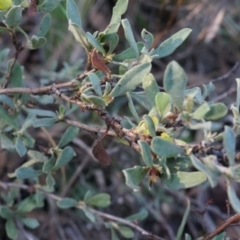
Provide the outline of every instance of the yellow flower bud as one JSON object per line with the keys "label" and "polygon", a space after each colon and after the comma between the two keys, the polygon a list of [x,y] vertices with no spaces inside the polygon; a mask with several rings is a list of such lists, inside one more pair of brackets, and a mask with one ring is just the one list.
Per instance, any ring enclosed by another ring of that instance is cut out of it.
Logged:
{"label": "yellow flower bud", "polygon": [[9,10],[7,9],[11,8],[12,4],[12,0],[0,0],[0,10]]}

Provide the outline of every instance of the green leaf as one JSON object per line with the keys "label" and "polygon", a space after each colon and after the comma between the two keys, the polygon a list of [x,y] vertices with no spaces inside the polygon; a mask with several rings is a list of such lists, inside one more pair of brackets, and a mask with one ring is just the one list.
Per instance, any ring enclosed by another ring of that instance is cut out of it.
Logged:
{"label": "green leaf", "polygon": [[124,30],[125,36],[128,42],[132,48],[133,50],[134,48],[135,56],[137,59],[139,56],[139,54],[137,46],[135,39],[133,35],[132,29],[128,20],[129,19],[123,19],[122,21],[122,25]]}
{"label": "green leaf", "polygon": [[111,204],[111,202],[110,195],[105,193],[102,193],[95,195],[90,198],[86,203],[88,205],[89,205],[102,208],[107,207]]}
{"label": "green leaf", "polygon": [[0,206],[0,216],[5,219],[9,219],[13,218],[14,214],[13,212],[9,207],[5,206]]}
{"label": "green leaf", "polygon": [[164,92],[158,92],[155,96],[155,101],[158,112],[162,119],[171,109],[171,100],[169,94],[168,94]]}
{"label": "green leaf", "polygon": [[189,200],[187,200],[187,207],[184,214],[181,224],[178,230],[176,239],[179,240],[181,240],[182,235],[184,230],[185,224],[186,226],[187,221],[190,211],[190,207],[191,205]]}
{"label": "green leaf", "polygon": [[59,207],[63,209],[65,209],[77,206],[78,202],[74,199],[70,198],[63,198],[57,202],[58,207]]}
{"label": "green leaf", "polygon": [[84,101],[88,103],[92,103],[97,106],[100,107],[106,107],[106,103],[103,98],[97,96],[91,95],[81,94],[81,99]]}
{"label": "green leaf", "polygon": [[147,128],[151,136],[154,137],[156,136],[155,125],[152,118],[150,116],[146,115],[144,115],[143,118]]}
{"label": "green leaf", "polygon": [[[125,50],[121,53],[117,55],[113,56],[113,60],[116,61],[117,61],[121,62],[128,59],[131,59],[135,58],[135,51],[133,47],[131,47]],[[139,52],[143,49],[144,45],[142,42],[137,42],[137,44],[138,52]]]}
{"label": "green leaf", "polygon": [[53,168],[55,164],[55,157],[54,156],[50,156],[52,157],[48,159],[48,160],[44,162],[42,170],[44,173],[49,173]]}
{"label": "green leaf", "polygon": [[141,33],[141,36],[144,41],[144,45],[147,52],[151,47],[154,41],[154,38],[152,34],[145,29],[143,29]]}
{"label": "green leaf", "polygon": [[16,169],[15,172],[17,178],[20,179],[33,179],[41,175],[41,171],[37,171],[30,167],[23,167]]}
{"label": "green leaf", "polygon": [[143,80],[142,84],[145,92],[146,96],[147,99],[150,104],[151,108],[155,107],[156,105],[155,101],[155,97],[159,91],[159,88],[157,83],[153,75],[154,74],[149,73]]}
{"label": "green leaf", "polygon": [[125,175],[126,184],[133,189],[137,190],[141,188],[138,186],[146,175],[149,169],[148,167],[134,166],[136,167],[126,169],[124,170],[123,171],[124,177]]}
{"label": "green leaf", "polygon": [[87,218],[93,223],[95,223],[95,216],[92,212],[92,211],[87,208],[84,208],[82,209]]}
{"label": "green leaf", "polygon": [[6,19],[5,21],[6,25],[10,28],[14,28],[18,26],[20,23],[22,19],[22,9],[23,8],[15,6],[17,7],[12,7],[8,12],[6,15]]}
{"label": "green leaf", "polygon": [[161,178],[164,184],[168,187],[174,190],[184,189],[193,187],[198,185],[202,183],[207,180],[206,175],[203,173],[199,171],[200,172],[183,172],[177,171],[179,172],[173,173],[171,174],[171,178],[169,179],[166,177]]}
{"label": "green leaf", "polygon": [[158,55],[155,57],[159,58],[162,58],[169,55],[175,51],[175,49],[179,47],[189,35],[190,34],[192,30],[188,28],[185,28],[181,30],[180,31],[173,35],[162,43],[160,45],[157,49],[153,51],[152,55]]}
{"label": "green leaf", "polygon": [[120,25],[121,18],[121,14],[122,15],[126,12],[128,4],[128,0],[118,0],[116,4],[113,9],[112,17],[110,23],[107,28],[106,27],[105,33],[115,33],[117,32]]}
{"label": "green leaf", "polygon": [[128,216],[126,219],[130,221],[136,221],[138,222],[144,220],[146,217],[147,219],[148,213],[148,211],[146,210],[141,210],[141,211],[135,214]]}
{"label": "green leaf", "polygon": [[48,117],[57,117],[55,112],[47,110],[45,110],[37,109],[25,108],[26,112],[30,114],[37,115],[35,116]]}
{"label": "green leaf", "polygon": [[37,33],[37,37],[44,37],[47,33],[49,30],[51,23],[51,16],[49,13],[47,14],[43,17],[39,26],[39,32]]}
{"label": "green leaf", "polygon": [[225,126],[223,137],[223,142],[224,148],[226,151],[230,166],[234,166],[235,162],[235,154],[236,142],[236,138],[234,132],[232,128],[228,126]]}
{"label": "green leaf", "polygon": [[30,158],[40,162],[46,162],[48,160],[46,156],[42,153],[38,151],[33,150],[29,150],[27,153],[29,157]]}
{"label": "green leaf", "polygon": [[116,47],[119,41],[119,38],[117,34],[115,33],[110,33],[112,34],[107,34],[102,37],[101,38],[101,42],[105,43],[104,44],[108,43],[109,47],[108,54],[111,54]]}
{"label": "green leaf", "polygon": [[67,0],[66,9],[68,21],[70,21],[76,25],[80,28],[82,28],[82,22],[81,17],[79,12],[78,7],[74,0]]}
{"label": "green leaf", "polygon": [[63,150],[58,157],[54,166],[54,170],[56,170],[64,166],[76,155],[72,148],[68,146],[69,147],[64,148]]}
{"label": "green leaf", "polygon": [[187,89],[185,91],[185,96],[187,96],[191,98],[195,98],[193,99],[195,100],[197,104],[202,104],[203,100],[203,95],[202,97],[201,89],[198,87],[193,87],[195,88]]}
{"label": "green leaf", "polygon": [[179,171],[185,171],[193,166],[192,162],[191,161],[190,157],[186,156],[182,157],[172,158],[169,158],[167,161],[167,166],[169,169],[171,173],[173,173]]}
{"label": "green leaf", "polygon": [[101,83],[101,82],[98,76],[94,73],[89,73],[88,76],[91,82],[92,86],[94,90],[98,96],[102,96],[102,91],[100,83]]}
{"label": "green leaf", "polygon": [[120,240],[117,235],[113,228],[111,228],[111,240]]}
{"label": "green leaf", "polygon": [[85,193],[84,198],[84,202],[87,203],[93,195],[91,191],[89,190]]}
{"label": "green leaf", "polygon": [[212,172],[211,171],[210,169],[205,166],[205,164],[204,164],[197,158],[193,155],[191,153],[190,157],[193,164],[195,168],[199,170],[205,174],[206,174],[207,177],[209,181],[212,188],[216,186],[217,184],[217,175]]}
{"label": "green leaf", "polygon": [[212,121],[215,120],[219,119],[225,116],[226,115],[228,110],[226,106],[222,103],[217,103],[210,106],[210,112],[209,110],[205,116],[205,119],[208,120]]}
{"label": "green leaf", "polygon": [[176,106],[179,110],[182,110],[185,93],[185,90],[187,82],[187,76],[185,72],[182,68],[177,62],[173,61],[168,64],[166,69],[164,73],[164,88],[167,93],[171,96],[172,101]]}
{"label": "green leaf", "polygon": [[0,134],[1,146],[2,149],[12,150],[15,149],[15,145],[12,140],[5,135],[4,134]]}
{"label": "green leaf", "polygon": [[210,108],[208,103],[205,103],[200,106],[193,112],[192,117],[193,119],[200,120],[204,119],[204,118],[208,111],[209,113],[210,109]]}
{"label": "green leaf", "polygon": [[40,225],[37,219],[31,218],[23,218],[21,219],[24,225],[31,229],[35,229],[36,228]]}
{"label": "green leaf", "polygon": [[31,38],[31,39],[32,40],[27,42],[27,47],[30,49],[37,49],[43,47],[47,41],[48,40],[44,37],[39,37],[35,35],[34,34]]}
{"label": "green leaf", "polygon": [[156,153],[159,157],[166,158],[174,157],[178,155],[178,154],[182,154],[184,153],[184,149],[168,141],[163,140],[161,137],[154,137],[151,144],[151,147],[154,153]]}
{"label": "green leaf", "polygon": [[2,94],[1,96],[0,94],[0,102],[3,103],[7,104],[11,109],[14,109],[15,107],[13,102],[11,98],[6,95]]}
{"label": "green leaf", "polygon": [[40,9],[42,10],[40,11],[46,12],[50,12],[57,8],[60,2],[60,0],[53,0],[55,1],[51,0],[45,0],[43,4],[42,4]]}
{"label": "green leaf", "polygon": [[13,220],[11,219],[7,220],[7,221],[5,225],[6,232],[8,237],[13,240],[17,239],[18,235],[18,234],[17,228]]}
{"label": "green leaf", "polygon": [[53,188],[55,184],[55,180],[52,175],[50,171],[47,175],[46,179],[46,183],[49,188],[49,189],[53,189]]}
{"label": "green leaf", "polygon": [[128,92],[127,91],[128,105],[130,110],[137,123],[139,123],[140,119],[135,107],[135,106],[132,100],[131,94]]}
{"label": "green leaf", "polygon": [[231,204],[231,205],[236,212],[240,213],[240,201],[236,193],[236,189],[235,191],[234,187],[228,179],[227,184],[227,192],[229,200]]}
{"label": "green leaf", "polygon": [[131,229],[131,228],[124,226],[119,226],[117,229],[123,237],[127,238],[131,238],[131,240],[134,236],[134,233]]}
{"label": "green leaf", "polygon": [[26,154],[27,150],[27,149],[24,144],[20,137],[17,137],[17,139],[15,145],[16,150],[18,153],[20,157],[22,157]]}
{"label": "green leaf", "polygon": [[38,207],[36,202],[34,198],[34,196],[31,196],[24,199],[24,200],[19,203],[17,208],[17,212],[22,214],[23,213],[31,212],[34,208]]}
{"label": "green leaf", "polygon": [[55,117],[53,118],[43,118],[37,119],[33,122],[33,126],[34,128],[41,127],[51,127],[57,120]]}
{"label": "green leaf", "polygon": [[77,137],[77,136],[79,132],[79,128],[78,128],[74,126],[69,126],[62,136],[58,144],[58,147],[61,148],[69,143],[76,137]]}
{"label": "green leaf", "polygon": [[146,75],[150,72],[151,68],[151,64],[149,63],[145,63],[135,66],[124,74],[123,76],[115,86],[111,92],[110,95],[114,97],[125,94],[126,92],[134,90],[143,80]]}
{"label": "green leaf", "polygon": [[23,125],[22,126],[20,131],[23,132],[28,128],[31,126],[32,126],[32,125],[34,121],[36,116],[33,114],[29,114],[26,119]]}
{"label": "green leaf", "polygon": [[75,24],[73,24],[70,20],[68,29],[74,36],[76,41],[83,47],[84,47],[87,52],[91,51],[91,47],[92,48],[90,43],[89,43],[85,32]]}
{"label": "green leaf", "polygon": [[106,53],[104,49],[100,43],[98,41],[91,33],[87,32],[86,35],[87,38],[91,45],[99,51],[105,55]]}
{"label": "green leaf", "polygon": [[[10,75],[9,87],[23,87],[23,70],[19,63],[17,62],[16,62],[13,68],[11,76]],[[10,70],[10,68],[14,60],[12,59],[10,61],[9,59],[7,66],[9,72]]]}
{"label": "green leaf", "polygon": [[0,115],[2,120],[3,120],[10,125],[16,128],[17,128],[17,124],[15,116],[10,115],[7,110],[0,105]]}

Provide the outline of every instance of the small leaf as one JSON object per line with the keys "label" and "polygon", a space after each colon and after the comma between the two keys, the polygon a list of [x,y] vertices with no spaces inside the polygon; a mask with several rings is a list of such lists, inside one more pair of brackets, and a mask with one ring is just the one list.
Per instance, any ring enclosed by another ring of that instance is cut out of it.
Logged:
{"label": "small leaf", "polygon": [[86,203],[90,200],[93,195],[91,191],[89,190],[85,193],[84,198],[84,202]]}
{"label": "small leaf", "polygon": [[159,157],[166,158],[174,157],[178,155],[178,154],[182,154],[184,153],[184,149],[168,141],[166,141],[159,137],[154,137],[151,144],[151,147],[154,153],[156,153]]}
{"label": "small leaf", "polygon": [[86,36],[89,42],[93,47],[94,48],[96,49],[105,55],[106,53],[104,48],[103,47],[98,41],[91,33],[87,32],[86,35]]}
{"label": "small leaf", "polygon": [[[122,62],[123,61],[128,59],[132,59],[135,58],[135,50],[131,47],[125,50],[121,53],[117,55],[113,56],[113,60],[116,61]],[[140,52],[144,46],[145,45],[141,42],[137,42],[138,53],[139,52]]]}
{"label": "small leaf", "polygon": [[126,12],[128,4],[128,0],[118,0],[113,9],[113,11],[110,23],[108,27],[106,28],[105,33],[116,33],[118,30],[120,23],[121,19],[121,15],[122,15]]}
{"label": "small leaf", "polygon": [[234,132],[232,128],[228,126],[225,126],[223,137],[223,144],[226,151],[230,166],[234,166],[235,162],[235,154],[236,142],[236,138]]}
{"label": "small leaf", "polygon": [[216,186],[217,184],[217,175],[212,172],[197,158],[193,155],[191,153],[190,157],[193,164],[195,168],[199,170],[205,174],[206,174],[207,177],[209,181],[212,188]]}
{"label": "small leaf", "polygon": [[66,10],[68,21],[70,21],[74,24],[78,26],[80,28],[82,28],[82,22],[81,17],[79,12],[78,7],[74,0],[67,0],[66,9]]}
{"label": "small leaf", "polygon": [[208,120],[212,121],[215,120],[219,119],[225,116],[226,115],[228,110],[226,106],[222,103],[217,103],[210,106],[210,112],[209,110],[205,116],[205,119]]}
{"label": "small leaf", "polygon": [[137,112],[134,104],[132,98],[131,94],[128,92],[127,91],[128,105],[130,110],[133,116],[138,123],[140,120],[140,119]]}
{"label": "small leaf", "polygon": [[227,192],[229,200],[231,204],[231,205],[236,212],[240,213],[240,201],[236,193],[236,191],[233,186],[228,179],[227,184]]}
{"label": "small leaf", "polygon": [[65,209],[77,206],[78,202],[74,199],[70,198],[63,198],[57,202],[58,207],[59,207],[63,209]]}
{"label": "small leaf", "polygon": [[149,169],[150,168],[138,166],[134,166],[136,167],[130,168],[123,170],[124,175],[126,180],[126,184],[133,189],[137,190],[141,187],[138,186],[146,175]]}
{"label": "small leaf", "polygon": [[151,68],[151,64],[149,63],[144,63],[134,67],[125,73],[123,76],[115,86],[111,92],[110,95],[114,97],[122,95],[129,91],[131,91],[135,89],[137,85],[139,85],[143,80],[146,75],[150,72]]}
{"label": "small leaf", "polygon": [[24,144],[21,138],[19,137],[18,136],[15,144],[16,151],[18,152],[18,153],[20,157],[22,157],[26,154],[27,150],[27,149]]}
{"label": "small leaf", "polygon": [[98,76],[94,73],[89,73],[88,76],[90,80],[94,90],[98,96],[102,96],[102,91],[100,83],[101,82]]}
{"label": "small leaf", "polygon": [[95,68],[103,72],[109,76],[111,75],[111,71],[110,70],[107,66],[102,56],[99,54],[98,53],[96,48],[94,48],[91,54],[91,62],[94,68]]}
{"label": "small leaf", "polygon": [[52,111],[46,110],[37,109],[25,108],[26,112],[30,114],[37,115],[35,116],[48,117],[56,117],[56,113]]}
{"label": "small leaf", "polygon": [[174,173],[171,174],[171,178],[169,179],[165,178],[161,178],[164,184],[168,187],[174,190],[184,189],[193,187],[198,185],[202,183],[207,180],[206,175],[203,173],[199,171],[200,172],[179,172],[181,171]]}
{"label": "small leaf", "polygon": [[22,8],[20,7],[12,7],[8,12],[6,16],[5,24],[6,22],[6,24],[9,28],[13,28],[17,27],[20,23],[22,19]]}
{"label": "small leaf", "polygon": [[15,107],[12,99],[6,95],[2,94],[1,96],[0,94],[0,102],[6,104],[7,105],[12,109],[16,108]]}
{"label": "small leaf", "polygon": [[32,126],[32,125],[34,121],[36,116],[33,114],[29,114],[26,119],[23,125],[22,126],[20,131],[23,132],[28,128],[31,126]]}
{"label": "small leaf", "polygon": [[17,239],[18,235],[18,234],[17,228],[13,220],[11,219],[7,220],[7,221],[5,225],[6,232],[8,237],[13,240]]}
{"label": "small leaf", "polygon": [[111,240],[120,240],[117,235],[113,228],[111,228]]}
{"label": "small leaf", "polygon": [[53,188],[55,184],[55,180],[52,175],[50,171],[47,175],[46,179],[46,183],[49,188],[49,189],[53,189]]}
{"label": "small leaf", "polygon": [[51,0],[45,0],[41,6],[41,11],[46,12],[50,12],[57,8],[60,2],[60,0],[53,0],[55,1]]}
{"label": "small leaf", "polygon": [[193,112],[192,117],[193,119],[200,120],[204,119],[205,115],[209,112],[210,108],[208,103],[205,103],[200,106]]}
{"label": "small leaf", "polygon": [[131,238],[131,240],[134,236],[134,233],[131,229],[131,228],[124,226],[119,226],[117,229],[123,237],[127,238]]}
{"label": "small leaf", "polygon": [[50,127],[58,120],[55,118],[39,118],[41,119],[37,119],[33,122],[33,126],[34,128],[41,127]]}
{"label": "small leaf", "polygon": [[135,53],[135,57],[138,58],[139,56],[139,54],[136,42],[133,35],[132,29],[128,20],[129,19],[123,19],[122,21],[122,25],[124,30],[125,36],[128,42],[132,48],[133,48]]}
{"label": "small leaf", "polygon": [[3,120],[10,125],[11,125],[16,128],[17,128],[17,124],[16,119],[15,117],[10,115],[7,110],[0,105],[0,115],[2,120]]}
{"label": "small leaf", "polygon": [[47,14],[43,17],[39,26],[39,32],[37,33],[37,37],[44,37],[47,33],[50,27],[51,23],[51,16],[49,13]]}
{"label": "small leaf", "polygon": [[13,212],[9,207],[5,206],[0,206],[0,216],[5,219],[9,219],[13,218],[14,214]]}
{"label": "small leaf", "polygon": [[153,165],[153,163],[151,151],[149,144],[144,141],[140,140],[139,139],[138,143],[141,149],[141,151],[143,158],[144,161],[147,166],[152,167]]}
{"label": "small leaf", "polygon": [[171,100],[169,94],[168,94],[164,92],[158,92],[155,96],[155,101],[158,112],[162,119],[171,109]]}
{"label": "small leaf", "polygon": [[45,162],[47,161],[47,157],[42,153],[38,151],[33,150],[29,150],[27,153],[29,157],[40,162]]}
{"label": "small leaf", "polygon": [[78,128],[74,126],[71,126],[67,128],[67,129],[62,136],[58,144],[58,147],[61,148],[64,146],[65,146],[69,143],[76,137],[77,137],[77,136],[79,132],[79,128]]}
{"label": "small leaf", "polygon": [[92,212],[92,211],[87,208],[84,208],[82,209],[87,218],[93,223],[95,223],[95,216]]}
{"label": "small leaf", "polygon": [[152,117],[148,116],[149,115],[144,115],[143,118],[147,128],[151,136],[154,137],[156,136],[155,125],[154,121],[153,121]]}
{"label": "small leaf", "polygon": [[44,46],[47,41],[45,37],[38,37],[34,35],[33,35],[31,39],[31,43],[28,44],[30,45],[28,45],[30,49],[38,49]]}
{"label": "small leaf", "polygon": [[24,213],[31,212],[34,208],[38,207],[36,202],[34,198],[34,196],[29,196],[31,197],[28,197],[21,201],[18,205],[17,209],[17,213],[23,214]]}
{"label": "small leaf", "polygon": [[107,207],[111,204],[111,202],[110,195],[105,193],[102,193],[95,195],[90,198],[86,203],[88,205],[89,205],[102,208]]}
{"label": "small leaf", "polygon": [[40,225],[37,219],[31,218],[23,218],[21,219],[24,225],[31,229],[35,229],[36,228]]}
{"label": "small leaf", "polygon": [[186,156],[183,157],[171,158],[170,157],[167,161],[167,165],[171,173],[173,173],[179,171],[185,171],[193,166],[192,162],[191,161],[190,157]]}
{"label": "small leaf", "polygon": [[175,51],[175,49],[179,47],[189,35],[190,34],[192,30],[188,28],[187,28],[180,30],[180,31],[173,35],[162,43],[160,45],[157,49],[153,51],[153,55],[157,55],[157,58],[162,58],[169,55]]}
{"label": "small leaf", "polygon": [[178,110],[182,110],[185,93],[185,90],[187,82],[187,76],[185,72],[182,68],[177,62],[173,61],[168,64],[166,69],[164,73],[164,88],[167,93],[171,96],[172,102],[177,106]]}
{"label": "small leaf", "polygon": [[64,166],[76,155],[72,148],[72,147],[67,146],[69,147],[64,148],[63,150],[58,157],[55,164],[53,169],[56,170]]}
{"label": "small leaf", "polygon": [[107,43],[109,46],[108,54],[111,54],[116,47],[119,41],[119,38],[117,34],[115,33],[110,33],[112,34],[107,34],[102,37],[101,38],[101,43],[102,41],[105,45]]}
{"label": "small leaf", "polygon": [[96,143],[93,147],[92,152],[95,158],[102,164],[106,165],[110,165],[111,161],[111,159],[104,148],[103,147],[100,142],[96,141]]}
{"label": "small leaf", "polygon": [[41,175],[41,171],[37,171],[30,167],[23,167],[16,169],[15,172],[17,178],[20,179],[33,179]]}
{"label": "small leaf", "polygon": [[91,103],[95,105],[95,106],[102,107],[106,107],[106,103],[102,97],[94,96],[95,95],[90,95],[90,96],[85,94],[81,94],[81,99],[86,102],[89,103]]}
{"label": "small leaf", "polygon": [[4,134],[0,134],[1,146],[2,149],[13,150],[15,147],[15,145],[12,140],[5,135]]}
{"label": "small leaf", "polygon": [[42,170],[44,173],[49,173],[53,168],[55,164],[55,157],[54,156],[50,156],[52,157],[48,159],[48,160],[44,162]]}
{"label": "small leaf", "polygon": [[147,218],[148,214],[148,211],[146,210],[141,210],[141,211],[135,214],[128,216],[126,219],[130,221],[141,221]]}
{"label": "small leaf", "polygon": [[145,29],[143,29],[141,33],[141,36],[144,41],[145,49],[148,51],[151,47],[153,43],[154,39],[153,35]]}
{"label": "small leaf", "polygon": [[149,73],[143,80],[142,84],[145,92],[146,96],[147,99],[150,104],[151,108],[155,107],[156,105],[155,101],[155,97],[159,91],[159,88],[157,83],[153,75],[154,74]]}

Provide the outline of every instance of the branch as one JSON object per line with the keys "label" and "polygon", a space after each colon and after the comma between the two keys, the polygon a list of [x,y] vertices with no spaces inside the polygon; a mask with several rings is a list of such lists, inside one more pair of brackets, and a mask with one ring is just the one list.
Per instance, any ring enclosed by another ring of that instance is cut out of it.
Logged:
{"label": "branch", "polygon": [[[104,219],[112,221],[123,224],[132,228],[140,232],[143,236],[148,237],[153,240],[164,240],[164,239],[153,234],[145,230],[136,224],[128,220],[105,213],[102,212],[88,207],[89,210],[100,217],[104,218]],[[35,186],[30,186],[22,184],[14,183],[9,183],[1,182],[0,180],[0,187],[6,189],[10,187],[22,189],[27,190],[32,193],[33,189],[36,190],[40,191],[41,193],[57,201],[59,201],[63,199],[63,198],[51,193],[45,191]],[[81,204],[80,204],[75,207],[81,210],[83,210],[85,206]]]}

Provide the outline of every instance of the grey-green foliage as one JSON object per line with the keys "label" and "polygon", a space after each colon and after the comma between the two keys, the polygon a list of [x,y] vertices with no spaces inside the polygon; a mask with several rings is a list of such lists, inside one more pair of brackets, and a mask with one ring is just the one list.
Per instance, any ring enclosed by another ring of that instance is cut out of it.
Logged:
{"label": "grey-green foliage", "polygon": [[[64,173],[77,153],[72,145],[73,140],[79,136],[79,128],[74,126],[68,126],[57,141],[52,140],[52,145],[46,153],[33,150],[35,141],[34,136],[30,136],[32,126],[38,130],[51,128],[60,122],[66,121],[73,111],[78,112],[78,106],[72,106],[73,99],[78,100],[83,104],[92,105],[95,112],[99,113],[110,108],[125,99],[136,122],[128,116],[123,116],[132,128],[123,131],[136,136],[135,141],[128,136],[127,140],[137,145],[143,161],[137,165],[123,170],[127,185],[134,190],[141,190],[140,184],[147,178],[150,186],[159,179],[165,186],[174,190],[184,189],[199,185],[208,179],[211,187],[216,187],[219,176],[223,176],[227,182],[227,191],[230,202],[236,212],[240,211],[240,203],[232,183],[234,181],[240,182],[240,173],[239,166],[235,164],[236,138],[240,132],[240,116],[239,112],[240,98],[240,80],[237,78],[237,96],[236,103],[231,108],[234,118],[233,127],[225,127],[223,132],[217,135],[213,130],[219,126],[219,120],[227,114],[228,108],[222,103],[214,103],[208,100],[215,88],[212,83],[187,90],[187,74],[177,61],[170,61],[164,72],[163,83],[164,91],[160,91],[157,81],[151,71],[154,58],[162,58],[171,54],[182,44],[191,32],[188,28],[182,29],[160,44],[156,49],[151,48],[154,41],[153,34],[144,29],[141,33],[141,40],[137,42],[128,19],[121,19],[127,8],[128,0],[118,0],[113,10],[113,14],[109,24],[104,31],[92,33],[85,31],[77,3],[73,0],[66,0],[66,11],[60,0],[52,1],[48,0],[40,1],[38,7],[38,11],[42,12],[43,17],[36,32],[30,36],[21,27],[23,7],[22,2],[16,0],[14,5],[7,11],[1,13],[4,24],[1,30],[20,33],[23,37],[23,47],[31,49],[42,48],[47,41],[46,35],[51,27],[51,12],[58,7],[65,13],[69,29],[78,44],[84,48],[91,62],[89,66],[96,65],[94,71],[86,74],[84,79],[77,81],[79,73],[79,63],[72,67],[65,63],[65,67],[59,74],[54,70],[48,73],[44,72],[46,78],[55,77],[46,83],[50,84],[57,79],[69,79],[72,73],[76,78],[72,81],[76,85],[72,91],[78,91],[78,98],[70,98],[68,105],[62,102],[57,111],[46,107],[49,104],[60,104],[50,92],[40,96],[15,92],[11,95],[0,94],[0,139],[1,147],[9,151],[16,151],[20,157],[26,157],[26,161],[8,176],[19,181],[29,180],[42,190],[21,202],[13,208],[7,204],[14,202],[15,197],[5,196],[6,205],[0,207],[0,216],[6,220],[5,228],[9,238],[16,239],[18,234],[13,210],[17,208],[17,214],[21,214],[21,221],[27,228],[36,228],[39,224],[37,220],[26,217],[25,213],[43,205],[41,191],[53,192],[59,183],[54,179],[60,168]],[[203,131],[206,144],[220,139],[229,163],[229,167],[220,166],[215,155],[199,157],[193,154],[193,146],[176,137],[175,126],[191,130],[199,130]],[[103,193],[93,195],[88,190],[82,202],[78,199],[65,197],[59,200],[56,204],[62,209],[74,207],[80,208],[89,220],[96,223],[97,219],[91,209],[95,207],[108,207],[111,203],[110,195]],[[7,60],[9,53],[9,49],[1,50],[0,57],[1,62],[7,62],[7,66],[3,70],[5,75],[1,80],[1,85],[10,71],[8,87],[13,88],[25,88],[24,68],[13,59]],[[108,223],[113,239],[118,239],[116,232],[127,238],[133,238],[134,234],[132,230],[126,226]],[[115,51],[119,41],[118,30],[121,24],[123,29],[127,48],[119,52]],[[181,238],[189,211],[189,204],[178,232],[177,239]],[[32,99],[43,105],[43,110],[39,107],[28,107]],[[144,212],[128,219],[143,219],[148,215]],[[40,185],[40,176],[45,178],[46,185]],[[140,109],[144,106],[144,115]],[[193,166],[198,170],[191,171]],[[93,53],[97,54],[94,59]]]}

